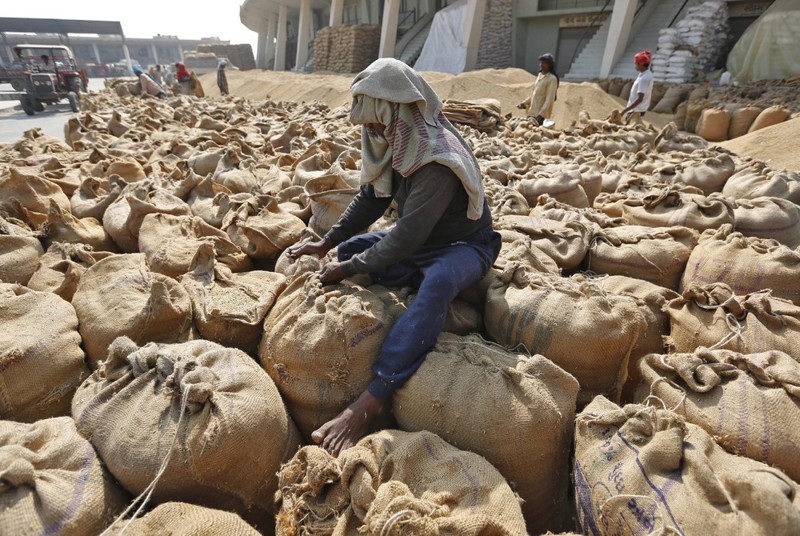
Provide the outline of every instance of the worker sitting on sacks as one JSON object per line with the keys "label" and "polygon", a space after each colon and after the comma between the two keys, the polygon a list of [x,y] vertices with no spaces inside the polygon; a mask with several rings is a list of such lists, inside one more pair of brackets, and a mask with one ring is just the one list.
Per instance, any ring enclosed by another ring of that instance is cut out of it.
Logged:
{"label": "worker sitting on sacks", "polygon": [[551,119],[554,104],[557,98],[557,90],[559,83],[559,78],[555,71],[555,57],[551,54],[547,53],[539,57],[539,61],[540,71],[536,80],[530,97],[518,105],[518,109],[527,109],[527,117],[533,117],[539,125],[543,125],[546,119]]}
{"label": "worker sitting on sacks", "polygon": [[[354,274],[369,274],[377,285],[418,287],[418,294],[407,310],[392,327],[373,366],[374,380],[352,405],[312,434],[312,439],[330,452],[337,453],[353,445],[365,435],[381,407],[417,370],[441,334],[451,301],[463,290],[482,279],[497,258],[501,245],[500,235],[494,231],[478,164],[469,147],[442,113],[442,102],[429,85],[410,67],[394,59],[379,59],[356,77],[351,87],[352,99],[351,122],[362,125],[362,161],[360,190],[338,222],[322,240],[294,246],[287,251],[291,260],[310,253],[322,257],[337,245],[338,262],[328,262],[319,273],[323,284],[335,284]],[[357,235],[386,213],[394,199],[400,219],[391,230]]]}
{"label": "worker sitting on sacks", "polygon": [[636,121],[644,117],[650,106],[652,96],[654,80],[650,67],[652,56],[650,51],[645,50],[638,53],[634,56],[635,69],[640,73],[632,86],[627,107],[620,112],[627,122]]}
{"label": "worker sitting on sacks", "polygon": [[143,71],[140,67],[134,65],[133,70],[135,75],[139,80],[142,95],[148,95],[163,99],[167,97],[166,91],[149,75]]}

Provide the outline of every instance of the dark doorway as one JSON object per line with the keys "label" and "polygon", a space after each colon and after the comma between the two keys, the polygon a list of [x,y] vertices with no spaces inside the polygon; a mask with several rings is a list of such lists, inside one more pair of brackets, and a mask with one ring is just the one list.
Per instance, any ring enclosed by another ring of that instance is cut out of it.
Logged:
{"label": "dark doorway", "polygon": [[583,48],[587,45],[600,27],[582,28],[561,28],[559,32],[558,48],[555,52],[556,56],[556,70],[560,77],[568,72],[573,58],[577,58]]}

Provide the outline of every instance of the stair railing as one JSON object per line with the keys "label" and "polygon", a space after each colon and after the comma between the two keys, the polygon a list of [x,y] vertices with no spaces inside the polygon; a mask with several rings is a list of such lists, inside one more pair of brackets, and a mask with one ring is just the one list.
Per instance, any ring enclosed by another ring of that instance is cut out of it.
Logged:
{"label": "stair railing", "polygon": [[581,48],[588,35],[589,30],[594,27],[595,23],[599,20],[599,18],[606,10],[613,0],[607,0],[603,6],[600,11],[595,14],[590,23],[585,29],[574,51],[570,61],[568,69],[572,69],[571,68]]}

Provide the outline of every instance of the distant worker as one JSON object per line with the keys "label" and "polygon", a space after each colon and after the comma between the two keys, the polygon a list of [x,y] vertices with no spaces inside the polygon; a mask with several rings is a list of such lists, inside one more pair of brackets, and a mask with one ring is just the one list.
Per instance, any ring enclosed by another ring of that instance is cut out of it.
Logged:
{"label": "distant worker", "polygon": [[219,64],[217,71],[217,84],[219,88],[220,92],[223,96],[228,95],[229,93],[228,83],[226,73],[227,61],[223,60]]}
{"label": "distant worker", "polygon": [[167,93],[151,76],[147,74],[138,66],[134,66],[133,69],[134,74],[138,77],[141,87],[142,95],[148,95],[163,99],[167,97]]}
{"label": "distant worker", "polygon": [[49,56],[46,54],[42,54],[40,57],[42,64],[40,67],[41,72],[42,71],[51,71],[52,69],[52,65],[51,65]]}
{"label": "distant worker", "polygon": [[557,98],[557,91],[560,80],[555,71],[555,59],[552,54],[546,53],[539,57],[539,63],[540,71],[536,80],[530,97],[518,105],[518,108],[527,110],[527,116],[535,118],[539,125],[543,125],[545,120],[551,118],[554,104]]}
{"label": "distant worker", "polygon": [[652,55],[650,51],[645,50],[638,53],[634,56],[635,67],[639,74],[632,86],[627,106],[619,113],[629,121],[634,114],[639,114],[639,118],[643,117],[650,107],[654,82],[652,72],[650,69]]}
{"label": "distant worker", "polygon": [[192,83],[192,78],[191,74],[187,69],[184,64],[179,62],[175,64],[176,70],[176,80],[180,86],[180,90],[181,94],[188,95],[193,93],[191,85]]}

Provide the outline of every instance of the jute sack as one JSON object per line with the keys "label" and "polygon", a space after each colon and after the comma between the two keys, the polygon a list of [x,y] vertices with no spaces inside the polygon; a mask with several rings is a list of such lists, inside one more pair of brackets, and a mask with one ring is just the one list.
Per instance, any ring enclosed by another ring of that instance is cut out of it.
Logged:
{"label": "jute sack", "polygon": [[682,417],[668,410],[634,404],[621,407],[599,396],[577,417],[576,428],[574,482],[579,524],[586,534],[656,535],[705,534],[711,528],[714,533],[755,535],[796,534],[800,529],[800,488],[783,473],[762,463],[727,453],[702,428],[684,421]]}
{"label": "jute sack", "polygon": [[27,285],[30,289],[42,292],[52,292],[67,301],[71,302],[81,277],[86,270],[97,262],[115,254],[105,251],[95,252],[91,247],[81,244],[65,244],[58,242],[54,242],[39,260],[36,270],[31,277]]}
{"label": "jute sack", "polygon": [[534,178],[527,178],[517,182],[513,187],[524,196],[530,205],[535,204],[540,195],[547,194],[563,203],[580,208],[589,207],[588,197],[581,183],[580,173],[556,173],[545,175]]}
{"label": "jute sack", "polygon": [[731,225],[725,225],[715,231],[710,229],[701,236],[699,244],[692,252],[681,282],[681,290],[696,285],[706,285],[718,282],[725,283],[739,296],[768,289],[772,291],[772,297],[787,299],[800,306],[800,253],[773,240],[744,236],[740,233],[735,233]]}
{"label": "jute sack", "polygon": [[762,113],[762,109],[755,106],[744,106],[734,111],[731,116],[731,120],[728,133],[728,139],[734,139],[738,137],[746,135],[758,116]]}
{"label": "jute sack", "polygon": [[104,251],[113,252],[118,251],[114,242],[98,220],[91,218],[78,219],[68,211],[51,201],[46,221],[42,227],[42,236],[43,246],[48,247],[55,242],[84,244],[98,251]]}
{"label": "jute sack", "polygon": [[40,420],[32,424],[26,424],[0,420],[0,472],[2,479],[0,490],[0,533],[10,535],[57,534],[61,536],[82,536],[88,534],[100,534],[124,507],[127,499],[125,492],[119,488],[105,469],[91,444],[79,434],[70,416]]}
{"label": "jute sack", "polygon": [[403,302],[383,287],[374,286],[367,289],[347,280],[338,285],[323,287],[315,273],[305,273],[290,280],[265,319],[263,336],[259,348],[260,363],[275,382],[294,420],[305,438],[309,439],[314,430],[340,413],[362,393],[373,379],[371,368],[378,356],[384,339],[393,323],[406,310]]}
{"label": "jute sack", "polygon": [[682,128],[685,125],[688,108],[688,101],[684,101],[676,107],[674,117],[674,123]]}
{"label": "jute sack", "polygon": [[214,173],[217,169],[219,163],[225,153],[222,149],[216,149],[203,152],[197,153],[188,158],[188,165],[197,174],[204,177]]}
{"label": "jute sack", "polygon": [[277,532],[279,536],[302,534],[327,534],[334,536],[425,534],[448,536],[476,536],[480,535],[519,536],[527,533],[517,498],[500,473],[481,456],[455,448],[430,432],[410,433],[388,430],[365,437],[356,446],[342,452],[337,459],[315,446],[304,447],[281,470],[279,477]]}
{"label": "jute sack", "polygon": [[791,248],[800,247],[800,206],[785,199],[766,197],[750,199],[737,199],[734,204],[735,222],[735,231],[739,232],[746,236],[751,236],[764,239],[773,239]]}
{"label": "jute sack", "polygon": [[193,259],[201,247],[208,244],[219,262],[235,272],[245,271],[252,268],[252,263],[248,256],[236,245],[231,241],[226,233],[205,223],[201,218],[193,216],[175,216],[167,214],[147,214],[141,225],[139,235],[139,249],[146,257],[150,271],[177,278],[189,272]]}
{"label": "jute sack", "polygon": [[0,418],[17,421],[30,422],[50,417],[68,415],[72,395],[88,374],[81,345],[81,337],[78,332],[78,321],[75,312],[70,304],[54,294],[33,291],[18,285],[0,283],[0,364]]}
{"label": "jute sack", "polygon": [[563,222],[576,221],[586,226],[591,229],[598,225],[601,228],[616,227],[627,223],[623,218],[612,218],[596,208],[577,208],[560,202],[546,194],[538,197],[537,204],[529,211],[529,216],[537,218],[543,218]]}
{"label": "jute sack", "polygon": [[785,172],[778,172],[770,169],[762,162],[751,162],[748,166],[734,174],[726,183],[722,193],[727,196],[736,199],[754,199],[760,197],[773,197],[787,200],[800,205],[800,181]]}
{"label": "jute sack", "polygon": [[729,111],[721,107],[709,108],[704,110],[698,123],[697,134],[708,141],[717,142],[728,140],[728,134],[731,118]]}
{"label": "jute sack", "polygon": [[590,227],[578,222],[561,222],[543,218],[524,216],[504,216],[495,221],[494,228],[502,233],[506,231],[503,241],[512,242],[521,238],[529,238],[532,244],[552,259],[561,268],[567,270],[577,268],[584,259],[590,246],[592,231]]}
{"label": "jute sack", "polygon": [[669,184],[674,184],[678,183],[697,187],[707,196],[713,193],[722,191],[727,180],[733,175],[737,165],[729,155],[721,153],[719,155],[699,160],[691,160],[672,166],[668,166],[659,170],[660,179]]}
{"label": "jute sack", "polygon": [[800,364],[787,354],[775,351],[752,354],[743,354],[726,350],[709,350],[702,348],[695,352],[664,355],[653,354],[646,356],[641,365],[643,383],[639,395],[640,400],[649,395],[657,397],[688,421],[704,429],[727,451],[769,464],[783,471],[796,482],[800,477],[800,463],[797,458],[797,446],[800,442],[800,407],[797,400],[800,395]]}
{"label": "jute sack", "polygon": [[254,160],[247,158],[243,155],[239,147],[233,146],[225,151],[224,156],[219,160],[211,180],[216,184],[224,187],[234,193],[248,193],[255,194],[260,192],[261,186],[257,176],[252,169],[255,164]]}
{"label": "jute sack", "polygon": [[150,272],[147,267],[145,256],[141,254],[128,254],[109,257],[96,263],[83,274],[72,301],[80,322],[80,329],[90,368],[94,370],[99,362],[106,359],[109,345],[118,337],[127,335],[140,345],[149,342],[182,342],[189,339],[192,329],[192,307],[188,294],[178,282],[171,278]]}
{"label": "jute sack", "polygon": [[231,207],[222,222],[222,230],[226,232],[231,240],[235,244],[251,257],[258,259],[270,259],[277,258],[280,254],[298,241],[306,227],[305,223],[297,217],[282,210],[275,198],[268,196],[257,196],[237,207]]}
{"label": "jute sack", "polygon": [[340,175],[327,174],[307,181],[304,186],[305,192],[309,200],[312,214],[309,224],[310,228],[319,235],[324,235],[337,222],[359,191],[351,186]]}
{"label": "jute sack", "polygon": [[0,216],[0,282],[27,284],[37,268],[38,262],[44,251],[40,242],[35,233],[11,222]]}
{"label": "jute sack", "polygon": [[203,338],[226,346],[240,349],[252,356],[257,356],[258,346],[263,330],[263,320],[285,286],[286,278],[282,275],[273,272],[253,271],[242,273],[233,273],[222,263],[215,259],[215,252],[212,244],[206,243],[199,247],[191,265],[191,270],[179,280],[191,298],[195,324]]}
{"label": "jute sack", "polygon": [[664,95],[658,103],[652,110],[655,113],[661,113],[672,114],[680,103],[687,99],[689,92],[687,88],[683,86],[678,85],[669,87]]}
{"label": "jute sack", "polygon": [[670,301],[665,309],[670,318],[670,334],[666,341],[670,353],[690,353],[702,346],[714,349],[719,348],[732,350],[744,353],[755,353],[776,350],[785,352],[800,362],[800,307],[788,301],[772,297],[768,291],[737,297],[726,284],[716,283],[706,286],[692,286],[682,292],[681,297]]}
{"label": "jute sack", "polygon": [[670,318],[663,310],[668,302],[680,296],[672,290],[638,279],[620,276],[597,277],[596,282],[601,289],[608,293],[633,297],[636,301],[645,319],[647,328],[643,330],[631,353],[628,369],[628,377],[623,389],[622,400],[628,402],[633,400],[635,391],[641,380],[639,364],[643,357],[652,353],[664,353],[667,349],[663,338],[669,334],[670,326]]}
{"label": "jute sack", "polygon": [[621,215],[633,225],[641,225],[653,227],[663,227],[682,226],[700,231],[717,228],[724,224],[734,224],[734,213],[731,201],[717,194],[706,197],[694,194],[688,194],[666,188],[660,192],[646,195],[642,197],[632,197],[621,204]]}
{"label": "jute sack", "polygon": [[[662,129],[651,145],[660,153],[677,152],[691,153],[697,150],[705,150],[708,146],[708,142],[699,136],[681,134],[674,122],[670,123]],[[690,118],[687,114],[687,124]]]}
{"label": "jute sack", "polygon": [[[228,189],[223,186],[213,183],[209,177],[201,181],[189,194],[187,198],[187,203],[191,210],[193,215],[201,218],[208,224],[216,228],[221,228],[222,221],[229,208],[228,200],[233,195]],[[251,194],[237,194],[246,197]]]}
{"label": "jute sack", "polygon": [[61,189],[53,183],[42,178],[26,174],[12,165],[0,180],[0,189],[3,193],[0,203],[0,213],[14,213],[13,201],[18,201],[20,205],[29,211],[47,215],[51,201],[54,202],[64,210],[70,211],[70,201]]}
{"label": "jute sack", "polygon": [[392,397],[393,413],[401,429],[411,432],[429,430],[456,447],[481,455],[500,471],[523,500],[523,510],[529,532],[538,534],[560,528],[564,522],[567,499],[569,454],[579,384],[573,377],[542,356],[527,356],[510,353],[487,343],[477,336],[460,337],[444,332],[419,369]]}
{"label": "jute sack", "polygon": [[141,518],[132,521],[129,526],[127,520],[120,520],[107,534],[125,534],[131,536],[151,536],[155,534],[168,534],[172,536],[260,536],[259,532],[249,525],[235,513],[207,508],[191,504],[178,502],[168,502],[158,506]]}
{"label": "jute sack", "polygon": [[758,130],[784,122],[789,118],[790,112],[787,108],[780,106],[771,106],[771,107],[764,109],[758,116],[750,127],[748,133],[757,131]]}
{"label": "jute sack", "polygon": [[102,222],[106,209],[117,200],[126,183],[117,176],[106,179],[88,177],[82,180],[80,187],[71,195],[70,202],[72,214],[79,218],[85,218],[92,217]]}
{"label": "jute sack", "polygon": [[631,225],[599,230],[595,234],[584,263],[585,268],[590,271],[603,274],[628,276],[648,281],[660,286],[676,290],[691,253],[698,241],[698,233],[686,227],[655,228]]}
{"label": "jute sack", "polygon": [[515,348],[522,344],[529,353],[544,355],[577,379],[582,387],[577,402],[584,405],[600,392],[618,399],[626,379],[629,356],[641,333],[646,329],[643,316],[634,300],[625,296],[608,295],[591,282],[580,276],[565,278],[550,274],[525,273],[521,278],[518,270],[508,270],[497,274],[488,286],[484,318],[487,333],[495,341],[509,348]]}
{"label": "jute sack", "polygon": [[121,250],[127,253],[138,253],[138,240],[140,227],[144,219],[148,214],[159,213],[174,215],[191,215],[191,211],[188,205],[180,199],[149,181],[136,183],[125,188],[118,199],[108,207],[103,218],[103,225],[108,233]]}
{"label": "jute sack", "polygon": [[202,340],[172,345],[152,343],[139,347],[127,337],[120,337],[112,344],[106,361],[83,384],[73,398],[72,413],[81,435],[89,438],[111,473],[133,495],[143,494],[154,481],[152,500],[157,503],[177,500],[232,510],[266,528],[270,525],[278,469],[298,448],[300,439],[273,383],[251,358],[242,352]]}

